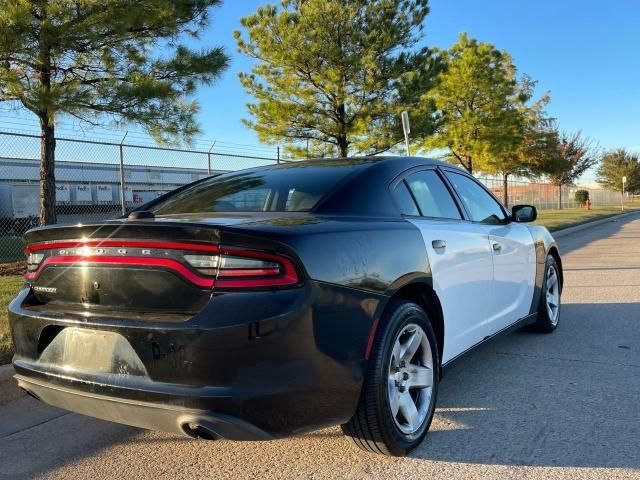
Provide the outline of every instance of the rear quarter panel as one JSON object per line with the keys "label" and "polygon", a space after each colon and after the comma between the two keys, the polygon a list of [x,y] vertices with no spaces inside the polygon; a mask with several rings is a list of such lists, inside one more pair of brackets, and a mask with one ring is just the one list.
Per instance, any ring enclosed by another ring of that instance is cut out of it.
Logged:
{"label": "rear quarter panel", "polygon": [[249,247],[259,236],[281,243],[295,255],[309,277],[314,280],[350,288],[360,289],[382,295],[392,295],[394,291],[418,275],[430,278],[429,262],[420,232],[414,225],[402,219],[377,219],[332,217],[328,218],[310,216],[297,219],[271,220],[259,226],[255,233],[256,239],[252,239],[251,225],[244,225],[236,230],[232,228],[221,233],[221,242],[235,245],[249,243],[243,246]]}

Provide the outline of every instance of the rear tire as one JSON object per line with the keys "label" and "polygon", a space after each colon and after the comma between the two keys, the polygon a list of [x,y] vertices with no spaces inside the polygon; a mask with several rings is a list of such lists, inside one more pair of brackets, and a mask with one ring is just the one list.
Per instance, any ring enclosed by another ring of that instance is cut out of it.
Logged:
{"label": "rear tire", "polygon": [[532,326],[532,330],[543,333],[551,333],[556,329],[559,323],[561,311],[561,294],[562,288],[561,279],[558,266],[555,259],[552,255],[548,255],[545,266],[545,272],[538,312],[537,320]]}
{"label": "rear tire", "polygon": [[440,362],[436,337],[428,317],[421,307],[414,303],[397,301],[390,305],[378,328],[371,353],[368,370],[355,414],[341,429],[361,449],[373,453],[396,456],[404,456],[420,444],[426,436],[434,414],[440,373]]}

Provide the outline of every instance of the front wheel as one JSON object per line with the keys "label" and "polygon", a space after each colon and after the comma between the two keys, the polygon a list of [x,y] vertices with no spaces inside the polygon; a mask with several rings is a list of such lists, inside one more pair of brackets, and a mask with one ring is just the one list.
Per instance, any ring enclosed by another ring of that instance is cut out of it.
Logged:
{"label": "front wheel", "polygon": [[434,414],[437,393],[440,366],[436,338],[429,319],[420,306],[410,302],[395,302],[388,310],[380,325],[371,354],[370,363],[358,407],[352,419],[342,426],[343,432],[352,439],[357,446],[369,452],[397,456],[405,455],[421,443],[427,433]]}
{"label": "front wheel", "polygon": [[555,330],[559,324],[561,309],[561,294],[562,288],[558,265],[555,259],[552,255],[548,255],[545,266],[545,273],[539,306],[538,307],[538,316],[537,321],[533,325],[534,330],[545,333],[549,333]]}

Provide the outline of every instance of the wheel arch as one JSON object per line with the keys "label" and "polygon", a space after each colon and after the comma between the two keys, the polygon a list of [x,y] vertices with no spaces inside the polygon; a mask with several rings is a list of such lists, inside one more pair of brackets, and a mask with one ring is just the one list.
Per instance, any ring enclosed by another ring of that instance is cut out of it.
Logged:
{"label": "wheel arch", "polygon": [[557,246],[555,244],[550,247],[547,254],[553,256],[555,260],[558,267],[560,279],[560,286],[562,289],[564,282],[562,262]]}
{"label": "wheel arch", "polygon": [[385,304],[379,316],[380,321],[384,321],[385,315],[394,303],[394,301],[400,300],[409,301],[417,304],[427,313],[434,331],[437,342],[439,359],[441,363],[444,345],[445,328],[444,317],[441,303],[429,279],[418,279],[405,284],[399,288],[396,289]]}

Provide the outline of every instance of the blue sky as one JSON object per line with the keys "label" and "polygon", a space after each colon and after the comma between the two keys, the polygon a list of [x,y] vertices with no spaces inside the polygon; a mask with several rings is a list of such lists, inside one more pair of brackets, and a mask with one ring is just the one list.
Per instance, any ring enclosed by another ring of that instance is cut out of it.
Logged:
{"label": "blue sky", "polygon": [[[622,146],[640,149],[640,2],[624,0],[611,0],[604,2],[569,0],[544,0],[540,1],[504,0],[483,1],[471,0],[431,0],[431,13],[426,20],[426,43],[441,48],[448,48],[463,30],[482,41],[490,42],[511,53],[520,71],[528,74],[539,81],[539,91],[550,91],[552,100],[548,110],[564,130],[581,130],[607,148]],[[218,84],[201,92],[202,111],[201,122],[208,136],[224,138],[242,143],[256,143],[255,137],[239,120],[246,115],[245,104],[249,101],[237,79],[237,72],[249,70],[251,62],[236,52],[232,31],[239,28],[239,18],[252,12],[266,2],[258,0],[226,1],[223,7],[214,12],[212,29],[202,39],[207,43],[225,45],[232,56],[231,67]]]}
{"label": "blue sky", "polygon": [[[580,129],[606,148],[623,147],[640,149],[640,2],[629,0],[611,0],[604,2],[569,0],[539,0],[535,2],[519,0],[431,0],[431,14],[426,18],[425,43],[441,48],[448,48],[463,30],[482,41],[490,42],[511,53],[519,70],[538,80],[539,91],[550,90],[552,101],[547,111],[557,119],[562,129],[572,131]],[[207,46],[224,45],[231,58],[231,66],[214,86],[201,89],[198,96],[201,106],[200,121],[204,134],[204,144],[210,139],[254,145],[259,144],[255,135],[240,122],[246,115],[245,105],[249,100],[238,81],[237,72],[250,70],[251,62],[236,51],[233,31],[240,28],[239,19],[265,4],[265,0],[226,0],[222,7],[212,12],[212,25],[202,36],[201,43]],[[0,127],[7,124],[7,114],[0,115]]]}

